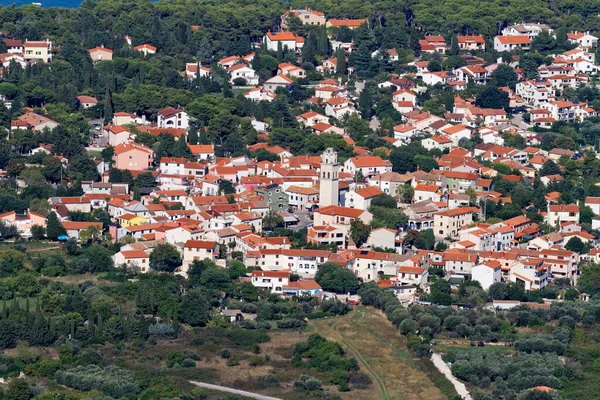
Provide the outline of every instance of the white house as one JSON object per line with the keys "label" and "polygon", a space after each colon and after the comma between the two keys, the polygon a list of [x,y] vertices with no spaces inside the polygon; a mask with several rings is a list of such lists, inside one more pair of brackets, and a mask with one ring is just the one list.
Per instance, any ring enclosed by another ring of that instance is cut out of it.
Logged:
{"label": "white house", "polygon": [[377,186],[367,186],[369,187],[354,190],[347,193],[345,197],[345,207],[355,208],[363,210],[367,210],[370,206],[373,199],[383,193]]}
{"label": "white house", "polygon": [[230,77],[230,81],[233,85],[237,79],[243,79],[246,85],[258,85],[259,81],[259,78],[255,71],[250,67],[242,63],[231,66],[228,70]]}
{"label": "white house", "polygon": [[442,151],[442,152],[447,150],[450,151],[452,147],[453,143],[452,139],[446,135],[436,135],[429,138],[424,139],[421,141],[421,145],[428,150],[438,149]]}
{"label": "white house", "polygon": [[531,44],[531,40],[529,36],[523,35],[513,36],[496,36],[494,39],[494,50],[501,52],[510,52],[518,50],[529,50]]}
{"label": "white house", "polygon": [[490,286],[494,283],[501,281],[501,264],[495,260],[491,260],[484,263],[479,264],[472,268],[471,272],[472,276],[472,280],[479,282],[484,290],[488,290]]}
{"label": "white house", "polygon": [[167,107],[158,111],[158,117],[157,124],[159,128],[177,128],[188,129],[189,121],[188,114],[182,109],[176,109],[172,107]]}
{"label": "white house", "polygon": [[186,77],[190,80],[193,80],[197,78],[199,71],[200,77],[204,77],[209,76],[211,72],[209,68],[205,67],[198,63],[186,63],[186,68],[185,73]]}
{"label": "white house", "polygon": [[596,216],[600,215],[600,197],[591,197],[587,196],[585,200],[585,206],[586,206],[590,207]]}
{"label": "white house", "polygon": [[325,108],[325,115],[340,119],[349,114],[358,113],[358,111],[354,108],[354,104],[348,99],[343,97],[333,97],[327,100]]}
{"label": "white house", "polygon": [[162,174],[171,175],[185,175],[185,165],[188,160],[184,158],[168,157],[162,157],[160,164],[160,170]]}
{"label": "white house", "polygon": [[151,269],[149,265],[149,254],[142,250],[122,250],[113,256],[113,259],[115,266],[119,266],[124,265],[128,267],[134,267],[139,268],[139,272],[145,273],[149,272]]}
{"label": "white house", "polygon": [[421,267],[415,266],[402,266],[398,267],[396,276],[392,277],[392,281],[394,281],[403,285],[425,285],[428,280],[428,273],[427,269]]}
{"label": "white house", "polygon": [[183,262],[181,267],[179,267],[176,273],[186,276],[189,269],[189,265],[196,260],[201,260],[208,259],[213,262],[217,257],[219,252],[219,245],[217,242],[196,240],[188,240],[183,247]]}
{"label": "white house", "polygon": [[395,247],[396,230],[384,227],[381,228],[373,229],[370,233],[366,244],[372,248],[390,249],[394,249]]}
{"label": "white house", "polygon": [[286,88],[292,84],[293,80],[287,76],[279,74],[265,81],[264,86],[263,84],[264,89],[268,91],[273,92],[279,87]]}
{"label": "white house", "polygon": [[290,32],[283,32],[273,33],[269,30],[265,36],[264,36],[263,40],[268,50],[273,51],[277,51],[280,45],[282,49],[286,48],[291,51],[295,51],[299,50],[303,47],[304,43],[304,38],[300,36],[294,34]]}
{"label": "white house", "polygon": [[271,271],[253,270],[251,276],[251,281],[252,285],[259,288],[271,290],[272,292],[279,293],[283,292],[283,287],[289,285],[291,272],[289,270],[275,271]]}
{"label": "white house", "polygon": [[579,222],[579,213],[580,215],[579,207],[575,204],[571,204],[567,205],[563,204],[559,205],[552,205],[552,204],[548,206],[548,210],[546,218],[546,222],[553,227],[560,227],[560,224],[567,222]]}
{"label": "white house", "polygon": [[261,87],[258,87],[244,93],[245,98],[252,101],[256,103],[263,101],[271,102],[276,99],[277,95]]}
{"label": "white house", "polygon": [[567,37],[570,42],[575,43],[580,46],[585,48],[596,47],[598,43],[598,37],[590,34],[589,31],[583,32],[574,31],[567,34]]}
{"label": "white house", "polygon": [[532,39],[538,35],[543,31],[547,31],[551,35],[553,35],[553,29],[546,24],[534,23],[522,22],[522,23],[509,26],[505,28],[501,32],[503,36],[526,36],[531,39]]}
{"label": "white house", "polygon": [[362,156],[358,157],[352,157],[345,161],[342,170],[353,175],[360,171],[362,175],[366,178],[388,172],[392,172],[392,165],[390,161],[381,159],[379,156]]}
{"label": "white house", "polygon": [[403,140],[405,142],[409,142],[417,133],[416,127],[412,125],[408,124],[402,124],[398,125],[393,128],[394,132],[394,138]]}

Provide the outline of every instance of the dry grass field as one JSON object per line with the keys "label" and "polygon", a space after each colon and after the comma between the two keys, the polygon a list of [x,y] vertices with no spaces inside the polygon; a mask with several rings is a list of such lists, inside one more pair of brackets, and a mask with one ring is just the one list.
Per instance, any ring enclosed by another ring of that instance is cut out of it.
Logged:
{"label": "dry grass field", "polygon": [[377,310],[365,307],[359,307],[345,317],[311,321],[310,325],[315,332],[341,343],[348,352],[358,360],[364,372],[369,373],[378,392],[377,398],[384,399],[418,399],[435,400],[447,398],[430,378],[436,371],[429,371],[419,362],[412,359],[406,347],[406,340],[393,325],[388,322],[384,314]]}

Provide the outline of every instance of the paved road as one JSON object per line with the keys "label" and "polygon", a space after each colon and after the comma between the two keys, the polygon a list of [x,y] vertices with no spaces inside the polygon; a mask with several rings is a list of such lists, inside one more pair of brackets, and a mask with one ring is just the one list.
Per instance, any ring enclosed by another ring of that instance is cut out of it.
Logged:
{"label": "paved road", "polygon": [[281,400],[281,399],[273,397],[258,394],[241,390],[231,388],[217,385],[194,381],[190,381],[191,384],[204,388],[224,392],[230,393],[260,400]]}
{"label": "paved road", "polygon": [[511,123],[521,129],[526,130],[531,126],[529,125],[523,121],[522,114],[514,114],[511,120]]}
{"label": "paved road", "polygon": [[370,129],[375,130],[379,129],[380,123],[378,119],[376,116],[373,116],[371,120],[369,121],[369,125]]}
{"label": "paved road", "polygon": [[297,231],[310,226],[313,225],[313,220],[310,219],[307,211],[303,210],[304,211],[296,211],[293,213],[298,219],[298,223],[289,227],[292,230]]}
{"label": "paved road", "polygon": [[471,396],[465,385],[454,377],[449,366],[445,363],[440,355],[434,352],[431,357],[432,362],[436,367],[453,385],[455,389],[462,399],[468,400],[472,400]]}

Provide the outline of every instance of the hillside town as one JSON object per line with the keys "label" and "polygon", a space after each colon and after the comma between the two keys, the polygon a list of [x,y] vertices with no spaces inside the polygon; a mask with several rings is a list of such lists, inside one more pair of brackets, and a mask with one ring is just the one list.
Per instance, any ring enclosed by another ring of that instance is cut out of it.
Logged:
{"label": "hillside town", "polygon": [[[357,144],[348,122],[367,118],[372,106],[363,102],[370,81],[341,79],[357,72],[345,62],[357,48],[352,42],[330,41],[336,55],[315,66],[326,78],[310,85],[315,94],[302,102],[304,110],[293,117],[307,135],[339,135],[335,142],[352,149],[342,156],[332,146],[317,154],[300,154],[275,143],[270,134],[274,121],[247,119],[258,140],[246,146],[246,155],[215,157],[215,145],[205,139],[210,127],[201,126],[203,140],[199,141],[197,121],[176,103],[158,110],[156,120],[119,110],[94,133],[94,147],[111,149],[111,159],[95,159],[99,180],[81,181],[82,195],[49,197],[48,201],[69,239],[80,241],[83,231],[98,236],[104,232],[114,241],[132,238],[113,258],[116,265],[124,265],[144,273],[151,271],[150,255],[157,244],[168,243],[176,248],[182,261],[174,272],[186,277],[191,261],[208,259],[225,267],[232,252],[242,252],[244,265],[254,270],[249,278],[253,285],[279,293],[322,293],[314,279],[319,265],[330,261],[350,270],[359,280],[393,288],[402,302],[414,302],[428,292],[431,270],[457,285],[466,279],[479,282],[484,290],[498,282],[516,282],[528,290],[540,290],[560,278],[576,285],[581,261],[600,262],[596,228],[600,227],[600,197],[588,196],[578,201],[561,190],[561,183],[579,168],[571,166],[596,156],[593,147],[579,148],[567,134],[560,134],[549,144],[542,128],[569,127],[560,123],[584,124],[598,113],[588,101],[568,100],[563,94],[586,87],[598,69],[595,58],[598,38],[586,32],[567,33],[570,50],[554,55],[531,75],[515,55],[490,63],[469,53],[486,50],[484,36],[455,36],[449,45],[443,36],[427,35],[419,43],[422,59],[407,63],[403,74],[390,74],[375,85],[385,93],[402,123],[383,126],[374,115],[368,124],[383,133],[380,146],[372,149]],[[294,62],[280,62],[274,76],[264,80],[254,68],[255,52],[240,56],[225,56],[216,63],[227,72],[231,84],[250,88],[240,96],[254,103],[272,102],[296,82],[305,80],[309,71]],[[548,25],[525,23],[506,27],[493,41],[494,50],[502,53],[528,50],[539,35],[557,36]],[[53,43],[4,39],[8,52],[3,55],[3,67],[52,61]],[[281,16],[281,29],[290,28],[291,22],[336,29],[336,33],[368,28],[368,20],[329,19],[312,9],[291,9]],[[304,37],[289,31],[267,32],[259,48],[303,56]],[[10,123],[11,135],[55,129],[60,124],[30,107]],[[46,228],[47,218],[37,212],[1,214],[4,225],[16,227],[21,237],[31,237],[34,225]],[[138,140],[140,135],[171,135],[185,149],[183,157],[159,157],[153,148]],[[429,91],[448,89],[455,93],[450,100],[452,107],[440,114],[431,111]],[[187,64],[181,75],[192,82],[212,75],[213,71],[199,62]],[[90,214],[98,209],[108,212],[111,224],[72,220],[72,212]],[[94,64],[112,60],[113,51],[101,45],[88,51]],[[69,158],[54,154],[52,146],[41,143],[29,154],[53,155],[66,167]],[[388,63],[399,63],[396,49],[381,49],[372,54]],[[98,99],[82,94],[76,98],[82,109],[98,107]],[[543,198],[513,200],[522,187],[531,188]],[[141,44],[131,49],[150,57],[158,50],[151,44]],[[300,241],[276,235],[278,227],[287,232],[304,232]],[[421,148],[424,155],[396,154],[394,148]],[[487,85],[476,99],[465,94],[466,87]],[[133,180],[143,176],[144,187],[117,179],[126,171]],[[465,65],[440,69],[450,60]]]}
{"label": "hillside town", "polygon": [[[408,398],[553,400],[587,398],[598,391],[600,299],[600,142],[599,28],[575,7],[531,3],[542,11],[464,22],[451,28],[421,4],[351,10],[345,6],[287,3],[255,8],[239,4],[248,25],[212,4],[193,12],[179,2],[138,4],[127,12],[125,3],[101,0],[65,13],[32,5],[0,11],[0,349],[57,348],[55,357],[42,352],[30,363],[8,357],[6,378],[28,379],[29,400],[53,390],[74,390],[55,399],[96,398],[206,398],[213,392],[193,392],[188,385],[254,398],[260,393],[289,398],[355,398],[404,398],[390,387],[402,387]],[[406,394],[416,385],[398,381],[371,366],[378,362],[404,363],[437,395]],[[391,328],[389,343],[351,342],[376,336],[374,326]],[[364,356],[363,348],[396,352],[379,362]],[[368,333],[349,334],[363,322]],[[52,368],[40,364],[54,357]],[[445,0],[431,9],[449,7]]]}

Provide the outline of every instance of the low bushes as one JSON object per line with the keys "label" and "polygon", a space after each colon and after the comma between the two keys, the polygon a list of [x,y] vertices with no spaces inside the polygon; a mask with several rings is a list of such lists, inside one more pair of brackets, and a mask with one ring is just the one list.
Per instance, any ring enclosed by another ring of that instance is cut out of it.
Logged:
{"label": "low bushes", "polygon": [[128,393],[139,394],[140,388],[132,376],[126,371],[114,366],[110,366],[103,368],[96,365],[87,365],[78,367],[65,371],[58,370],[55,375],[56,382],[81,391],[99,390],[113,397],[120,397]]}

